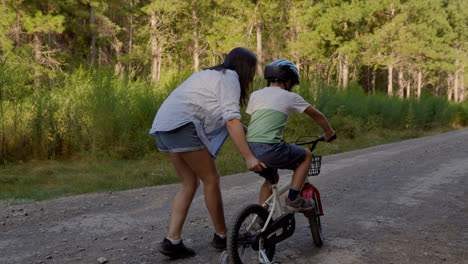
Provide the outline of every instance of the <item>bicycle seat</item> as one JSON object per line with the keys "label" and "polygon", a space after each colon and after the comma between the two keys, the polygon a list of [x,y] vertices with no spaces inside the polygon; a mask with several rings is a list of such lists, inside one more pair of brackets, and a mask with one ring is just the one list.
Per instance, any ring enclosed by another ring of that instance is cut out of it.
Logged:
{"label": "bicycle seat", "polygon": [[263,171],[257,172],[261,177],[263,177],[268,180],[273,184],[276,184],[276,176],[278,173],[278,169],[266,166],[268,167],[261,170]]}

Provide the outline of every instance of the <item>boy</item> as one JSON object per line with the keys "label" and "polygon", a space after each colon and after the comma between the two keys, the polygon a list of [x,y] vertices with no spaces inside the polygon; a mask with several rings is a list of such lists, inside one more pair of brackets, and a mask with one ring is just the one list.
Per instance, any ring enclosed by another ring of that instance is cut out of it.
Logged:
{"label": "boy", "polygon": [[263,204],[271,194],[270,186],[272,177],[278,177],[276,169],[289,169],[294,170],[291,182],[291,186],[285,204],[285,210],[291,212],[305,212],[315,207],[313,201],[303,199],[299,194],[304,183],[312,160],[312,154],[307,149],[281,141],[288,117],[291,112],[305,113],[321,126],[325,133],[325,139],[328,143],[335,134],[328,121],[322,113],[314,108],[299,95],[291,91],[294,85],[299,84],[299,75],[296,66],[288,60],[276,60],[271,62],[266,66],[264,76],[268,82],[268,86],[251,94],[246,112],[252,116],[247,133],[247,141],[254,155],[272,169],[265,169],[259,174],[266,179],[260,190],[259,204]]}

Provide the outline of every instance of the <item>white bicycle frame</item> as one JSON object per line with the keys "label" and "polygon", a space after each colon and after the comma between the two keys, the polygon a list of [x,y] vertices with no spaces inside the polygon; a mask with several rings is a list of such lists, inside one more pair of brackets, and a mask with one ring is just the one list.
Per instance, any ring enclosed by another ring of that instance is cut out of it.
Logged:
{"label": "white bicycle frame", "polygon": [[[282,185],[278,190],[277,183],[271,185],[272,194],[269,197],[263,204],[263,206],[267,205],[271,208],[267,219],[261,231],[261,233],[265,231],[273,216],[276,210],[278,217],[285,213],[281,205],[280,199],[284,193],[290,189],[290,183]],[[259,257],[260,263],[271,264],[271,263],[267,256],[263,247],[263,239],[260,239],[259,244],[260,242],[259,249]],[[254,222],[255,223],[258,216],[253,219],[251,226]],[[304,184],[308,184],[308,178],[307,176]]]}

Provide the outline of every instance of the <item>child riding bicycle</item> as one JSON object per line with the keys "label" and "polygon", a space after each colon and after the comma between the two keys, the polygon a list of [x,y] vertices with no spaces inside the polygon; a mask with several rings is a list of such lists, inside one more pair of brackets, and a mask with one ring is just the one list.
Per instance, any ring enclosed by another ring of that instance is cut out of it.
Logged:
{"label": "child riding bicycle", "polygon": [[298,146],[285,143],[282,139],[284,130],[290,113],[294,112],[305,113],[321,126],[325,133],[325,141],[329,142],[335,134],[326,117],[319,111],[313,107],[299,95],[291,91],[294,86],[300,83],[297,67],[291,62],[287,60],[274,60],[267,65],[264,72],[264,77],[268,83],[266,87],[251,94],[246,112],[252,116],[248,128],[247,141],[253,153],[257,158],[269,167],[258,173],[265,179],[260,191],[259,204],[263,204],[272,192],[270,186],[272,180],[278,181],[277,169],[287,169],[294,170],[288,195],[285,199],[285,210],[291,212],[304,212],[314,208],[314,200],[305,200],[299,193],[306,179],[312,159],[311,151]]}

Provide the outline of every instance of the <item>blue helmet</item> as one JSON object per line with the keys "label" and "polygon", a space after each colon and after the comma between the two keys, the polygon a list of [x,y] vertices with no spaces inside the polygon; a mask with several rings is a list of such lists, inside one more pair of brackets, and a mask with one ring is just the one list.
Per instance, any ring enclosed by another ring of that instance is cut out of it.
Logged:
{"label": "blue helmet", "polygon": [[279,60],[275,60],[269,63],[265,68],[264,77],[267,81],[272,82],[279,81],[286,82],[291,79],[291,87],[292,87],[300,82],[299,76],[299,72],[295,64],[287,60],[281,59]]}

